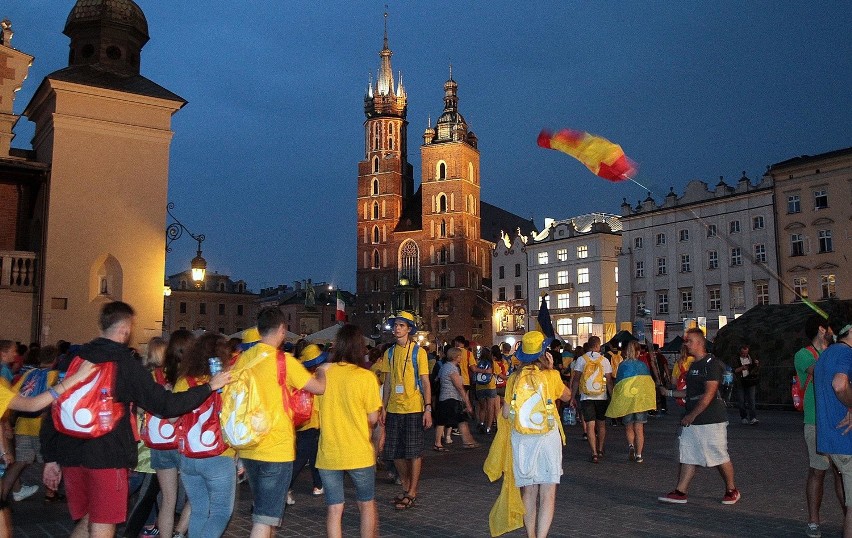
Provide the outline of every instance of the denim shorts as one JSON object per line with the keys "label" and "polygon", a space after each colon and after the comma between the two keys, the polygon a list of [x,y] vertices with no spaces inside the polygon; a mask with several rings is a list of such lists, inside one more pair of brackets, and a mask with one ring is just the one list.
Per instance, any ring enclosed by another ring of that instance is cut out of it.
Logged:
{"label": "denim shorts", "polygon": [[269,462],[240,458],[245,468],[253,498],[252,522],[272,526],[280,526],[282,520],[286,497],[291,481],[293,466],[293,462]]}
{"label": "denim shorts", "polygon": [[635,423],[643,424],[647,423],[648,419],[648,412],[639,412],[637,413],[631,413],[622,417],[622,420],[625,425]]}
{"label": "denim shorts", "polygon": [[180,465],[180,454],[177,449],[166,450],[150,449],[151,461],[150,465],[152,469],[156,470],[179,469]]}
{"label": "denim shorts", "polygon": [[336,470],[318,469],[322,479],[325,496],[326,504],[330,506],[344,503],[344,473],[349,475],[355,487],[356,493],[356,500],[359,502],[368,502],[374,500],[375,494],[375,466],[371,466],[363,468],[350,470]]}

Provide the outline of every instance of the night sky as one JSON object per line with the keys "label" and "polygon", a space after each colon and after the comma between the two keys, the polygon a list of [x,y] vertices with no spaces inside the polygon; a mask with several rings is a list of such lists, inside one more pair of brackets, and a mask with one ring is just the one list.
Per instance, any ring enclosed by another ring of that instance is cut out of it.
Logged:
{"label": "night sky", "polygon": [[[388,29],[394,72],[401,71],[409,99],[409,157],[419,184],[421,132],[442,110],[443,85],[451,62],[459,90],[459,109],[480,141],[482,199],[542,224],[545,216],[561,219],[592,211],[618,213],[623,196],[633,203],[647,195],[638,185],[606,183],[568,156],[536,147],[539,129],[568,127],[598,134],[617,142],[640,167],[638,179],[661,197],[673,186],[680,195],[688,180],[699,179],[715,186],[721,174],[733,185],[743,170],[755,181],[771,163],[852,146],[852,12],[847,1],[579,2],[443,1],[388,3]],[[370,72],[375,77],[382,41],[384,3],[343,0],[316,2],[266,0],[235,2],[136,0],[147,16],[151,38],[142,53],[142,74],[190,101],[174,118],[169,197],[179,218],[195,233],[205,233],[204,254],[211,270],[246,280],[253,290],[309,278],[354,290],[357,162],[363,158],[363,100]],[[20,114],[45,75],[67,66],[68,38],[61,33],[73,0],[7,0],[0,4],[0,16],[13,20],[14,47],[37,57],[14,107]],[[167,258],[168,274],[187,269],[196,244],[181,238]],[[28,148],[34,126],[21,120],[14,145]]]}

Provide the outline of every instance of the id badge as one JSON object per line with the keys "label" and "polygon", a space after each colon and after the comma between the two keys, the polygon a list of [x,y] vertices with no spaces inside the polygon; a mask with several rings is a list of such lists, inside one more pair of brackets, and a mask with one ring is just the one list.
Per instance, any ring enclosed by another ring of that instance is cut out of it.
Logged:
{"label": "id badge", "polygon": [[395,393],[398,394],[403,394],[404,392],[404,386],[401,384],[399,384],[395,386]]}

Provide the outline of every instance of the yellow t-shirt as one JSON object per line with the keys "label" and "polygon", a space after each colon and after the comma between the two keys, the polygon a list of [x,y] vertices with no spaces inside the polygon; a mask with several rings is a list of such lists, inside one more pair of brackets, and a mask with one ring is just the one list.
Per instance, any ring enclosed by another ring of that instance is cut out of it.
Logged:
{"label": "yellow t-shirt", "polygon": [[[34,417],[18,417],[15,424],[14,430],[16,435],[39,436],[39,432],[41,427],[41,415]],[[58,371],[52,370],[48,372],[46,387],[50,388],[57,382],[58,376]],[[22,385],[29,373],[29,371],[26,375],[22,376],[12,388],[13,394],[19,394]]]}
{"label": "yellow t-shirt", "polygon": [[386,362],[385,360],[385,356],[383,353],[369,369],[376,375],[378,382],[380,386],[384,383],[385,379],[385,372],[387,371],[385,367]]}
{"label": "yellow t-shirt", "polygon": [[16,392],[12,392],[10,388],[6,385],[0,382],[0,416],[2,416],[7,410],[11,401],[17,394]]}
{"label": "yellow t-shirt", "polygon": [[689,355],[684,361],[679,360],[674,363],[673,369],[671,378],[673,383],[677,383],[682,374],[686,371],[688,371],[690,366],[695,359],[693,356]]}
{"label": "yellow t-shirt", "polygon": [[[386,374],[390,373],[390,382],[383,388],[389,392],[387,412],[402,414],[424,412],[423,396],[416,386],[412,355],[415,345],[412,341],[406,346],[400,346],[396,344],[386,351],[383,362],[382,371]],[[417,360],[418,374],[429,376],[427,354],[423,348],[418,348]],[[389,359],[391,351],[393,351],[393,361]]]}
{"label": "yellow t-shirt", "polygon": [[470,350],[462,349],[462,358],[460,362],[460,366],[463,385],[467,386],[471,385],[470,372],[470,367],[475,367],[477,364],[474,354]]}
{"label": "yellow t-shirt", "polygon": [[[234,368],[239,369],[252,362],[261,355],[265,357],[251,368],[254,378],[259,381],[259,394],[264,408],[271,412],[272,422],[270,431],[264,435],[257,446],[239,450],[239,457],[267,462],[289,462],[295,460],[295,432],[291,417],[285,412],[281,387],[278,382],[277,350],[268,344],[260,342],[240,355]],[[286,357],[286,383],[291,390],[304,388],[312,376],[296,358],[287,352]]]}
{"label": "yellow t-shirt", "polygon": [[[175,393],[187,391],[190,387],[186,377],[180,377],[176,382],[173,391]],[[220,455],[223,456],[231,457],[235,456],[235,450],[229,447]],[[196,378],[196,384],[203,384],[209,382],[209,376],[204,376]]]}
{"label": "yellow t-shirt", "polygon": [[382,405],[375,376],[367,370],[352,364],[340,362],[332,364],[326,371],[326,388],[324,394],[318,397],[320,401],[320,420],[324,427],[320,430],[319,447],[316,463],[316,468],[335,470],[349,470],[369,467],[375,464],[375,457],[371,440],[371,430],[367,419],[367,415],[380,409]]}

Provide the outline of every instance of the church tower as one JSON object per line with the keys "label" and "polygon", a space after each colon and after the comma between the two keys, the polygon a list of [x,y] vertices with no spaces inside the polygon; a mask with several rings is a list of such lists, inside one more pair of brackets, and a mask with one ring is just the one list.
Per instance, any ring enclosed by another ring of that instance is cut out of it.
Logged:
{"label": "church tower", "polygon": [[449,340],[457,333],[481,341],[490,336],[490,305],[483,291],[483,275],[490,275],[490,248],[482,239],[480,208],[480,162],[476,136],[469,128],[458,108],[458,83],[453,79],[450,67],[450,76],[444,85],[444,108],[434,128],[430,126],[425,130],[421,147],[422,167],[422,199],[423,231],[422,248],[429,253],[423,256],[423,283],[424,325],[430,327],[442,339]]}
{"label": "church tower", "polygon": [[381,61],[374,83],[371,75],[364,101],[364,159],[358,164],[357,207],[357,311],[364,314],[358,320],[367,335],[376,334],[378,324],[395,309],[393,304],[394,292],[399,282],[401,267],[399,255],[400,241],[394,233],[403,216],[403,209],[413,193],[413,169],[407,157],[407,97],[400,72],[396,83],[391,65],[392,52],[389,48],[386,13],[383,46],[379,54]]}

